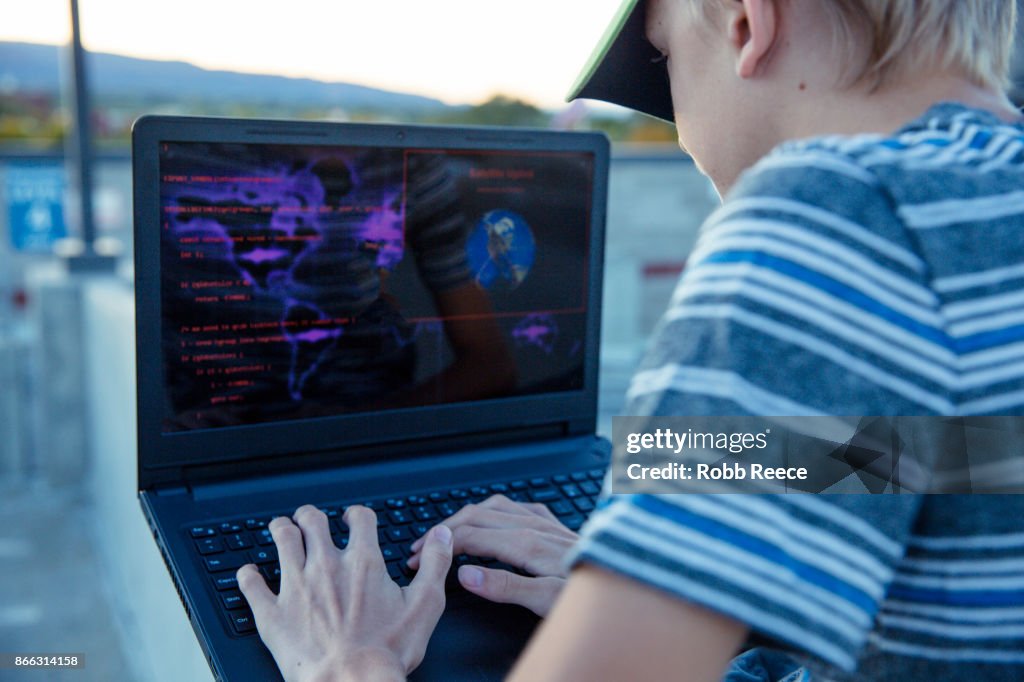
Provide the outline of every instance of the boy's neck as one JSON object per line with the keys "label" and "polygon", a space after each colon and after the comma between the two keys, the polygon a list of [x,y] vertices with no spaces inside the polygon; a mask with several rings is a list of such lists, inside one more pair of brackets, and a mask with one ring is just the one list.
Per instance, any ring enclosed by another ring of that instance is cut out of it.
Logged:
{"label": "boy's neck", "polygon": [[782,142],[831,135],[892,134],[940,102],[955,102],[990,112],[1005,122],[1018,122],[1024,119],[1005,94],[993,88],[983,88],[956,74],[938,74],[894,81],[872,91],[866,87],[844,88],[826,86],[827,74],[816,83],[808,82],[803,89],[797,90],[797,81],[781,79],[773,83],[762,83],[760,91],[750,97],[761,103],[755,123],[748,122],[748,133],[725,159],[707,170],[721,197],[728,193],[740,173]]}
{"label": "boy's neck", "polygon": [[1007,122],[1017,122],[1023,120],[1021,114],[1003,93],[976,85],[965,78],[951,75],[937,75],[918,79],[914,82],[904,81],[887,85],[871,93],[862,88],[825,93],[813,103],[805,102],[784,127],[783,134],[790,139],[832,134],[893,133],[907,123],[920,116],[937,103],[946,101],[962,103],[967,106],[988,111]]}

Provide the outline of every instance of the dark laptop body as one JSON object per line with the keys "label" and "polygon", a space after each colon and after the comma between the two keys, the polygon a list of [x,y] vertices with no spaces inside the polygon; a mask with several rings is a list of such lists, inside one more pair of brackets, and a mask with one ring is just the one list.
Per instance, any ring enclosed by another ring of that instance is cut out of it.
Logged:
{"label": "dark laptop body", "polygon": [[[228,586],[238,559],[261,551],[265,520],[311,502],[336,515],[348,504],[371,502],[397,536],[431,525],[458,506],[500,491],[518,499],[551,501],[568,525],[577,526],[592,506],[579,489],[592,491],[608,461],[608,442],[595,436],[599,330],[608,151],[603,135],[536,131],[161,117],[145,117],[133,129],[138,393],[138,479],[140,503],[215,677],[226,680],[279,680],[276,668]],[[537,622],[525,609],[486,603],[453,586],[449,604],[415,679],[498,679],[506,672]],[[334,518],[335,542],[346,536]],[[389,561],[395,579],[402,561]]]}

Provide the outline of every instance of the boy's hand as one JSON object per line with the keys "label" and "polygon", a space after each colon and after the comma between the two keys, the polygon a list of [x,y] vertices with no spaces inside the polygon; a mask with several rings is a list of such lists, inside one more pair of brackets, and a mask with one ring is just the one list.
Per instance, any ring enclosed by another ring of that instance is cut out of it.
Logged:
{"label": "boy's hand", "polygon": [[[486,557],[492,557],[526,571],[536,577],[526,577],[506,571],[473,566],[461,566],[458,572],[459,583],[467,590],[492,601],[517,604],[528,608],[538,615],[546,616],[566,582],[567,574],[563,559],[578,538],[577,533],[570,532],[544,504],[515,502],[501,495],[495,495],[480,504],[467,505],[444,522],[454,533],[454,552]],[[420,539],[412,545],[413,555],[408,562],[411,567],[422,569],[424,541]]]}
{"label": "boy's hand", "polygon": [[279,553],[282,574],[280,594],[275,596],[251,563],[238,569],[238,583],[253,612],[259,633],[288,682],[320,680],[401,680],[421,663],[428,641],[445,607],[444,581],[453,555],[452,534],[448,526],[436,526],[424,538],[419,573],[408,587],[400,588],[387,574],[377,540],[376,513],[364,507],[349,507],[343,517],[351,532],[347,549],[339,550],[332,541],[326,515],[309,504],[296,510],[293,521],[283,517],[274,519],[269,527]]}

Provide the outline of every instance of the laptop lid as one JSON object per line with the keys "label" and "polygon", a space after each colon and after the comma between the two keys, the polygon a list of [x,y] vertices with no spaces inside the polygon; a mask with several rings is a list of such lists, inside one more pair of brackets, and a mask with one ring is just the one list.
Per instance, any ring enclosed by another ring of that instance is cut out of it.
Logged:
{"label": "laptop lid", "polygon": [[266,470],[270,461],[291,468],[415,452],[408,445],[428,441],[457,443],[477,434],[592,433],[596,414],[602,249],[609,145],[602,134],[494,129],[161,117],[145,117],[133,128],[139,472],[140,488]]}

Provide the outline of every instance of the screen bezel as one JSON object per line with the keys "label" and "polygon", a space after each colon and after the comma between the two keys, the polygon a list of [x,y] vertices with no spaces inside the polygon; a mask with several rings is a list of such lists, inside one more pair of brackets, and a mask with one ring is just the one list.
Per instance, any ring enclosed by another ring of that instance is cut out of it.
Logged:
{"label": "screen bezel", "polygon": [[[260,461],[253,469],[265,469],[267,458],[307,459],[296,454],[324,452],[335,462],[350,461],[346,451],[366,456],[366,447],[441,438],[457,440],[461,434],[524,431],[555,424],[566,424],[566,433],[595,428],[597,407],[597,382],[604,233],[606,212],[609,145],[604,134],[489,128],[463,128],[385,124],[361,124],[152,116],[139,119],[132,128],[135,242],[138,466],[140,490],[157,483],[173,485],[186,469],[207,466],[222,472],[226,466],[236,475],[246,475],[246,463]],[[160,257],[160,143],[203,142],[393,147],[423,149],[546,152],[582,152],[594,155],[586,285],[586,334],[583,388],[579,390],[410,408],[382,413],[363,413],[184,432],[162,433],[164,383],[161,332]]]}

